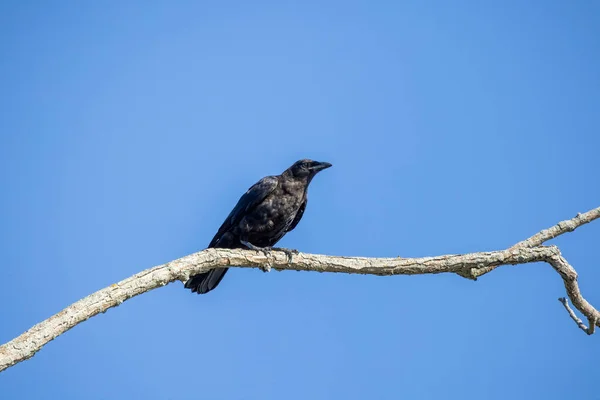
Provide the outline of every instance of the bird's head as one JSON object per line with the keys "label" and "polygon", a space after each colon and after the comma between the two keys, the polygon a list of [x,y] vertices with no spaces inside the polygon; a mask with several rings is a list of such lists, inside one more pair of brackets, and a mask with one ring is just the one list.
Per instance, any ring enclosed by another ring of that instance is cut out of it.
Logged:
{"label": "bird's head", "polygon": [[284,172],[292,177],[299,178],[306,178],[311,179],[319,172],[332,166],[332,164],[325,162],[320,162],[307,159],[303,159],[296,162],[289,168]]}

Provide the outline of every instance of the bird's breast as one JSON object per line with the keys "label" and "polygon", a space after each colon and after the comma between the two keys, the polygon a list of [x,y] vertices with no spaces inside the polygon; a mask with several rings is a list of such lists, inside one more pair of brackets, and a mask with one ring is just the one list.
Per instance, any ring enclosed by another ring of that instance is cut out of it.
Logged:
{"label": "bird's breast", "polygon": [[261,215],[265,220],[275,224],[280,220],[286,220],[290,218],[293,219],[300,207],[302,199],[291,196],[283,196],[275,197],[274,197],[265,202],[261,208]]}
{"label": "bird's breast", "polygon": [[284,193],[277,195],[268,197],[241,221],[240,228],[242,232],[240,233],[254,239],[257,242],[278,240],[283,236],[294,219],[303,201],[303,197],[290,195]]}

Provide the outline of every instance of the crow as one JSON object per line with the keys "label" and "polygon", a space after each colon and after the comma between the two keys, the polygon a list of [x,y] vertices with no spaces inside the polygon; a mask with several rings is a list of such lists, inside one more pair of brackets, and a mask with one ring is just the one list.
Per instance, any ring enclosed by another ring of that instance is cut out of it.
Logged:
{"label": "crow", "polygon": [[[242,248],[257,250],[268,251],[288,232],[292,231],[297,225],[305,212],[307,201],[307,190],[310,183],[317,173],[333,165],[329,163],[304,159],[296,162],[281,174],[276,176],[266,176],[248,189],[225,220],[210,243],[208,248],[227,248],[231,249]],[[204,294],[214,289],[220,282],[229,268],[216,268],[193,276],[185,283],[185,287],[198,294]]]}

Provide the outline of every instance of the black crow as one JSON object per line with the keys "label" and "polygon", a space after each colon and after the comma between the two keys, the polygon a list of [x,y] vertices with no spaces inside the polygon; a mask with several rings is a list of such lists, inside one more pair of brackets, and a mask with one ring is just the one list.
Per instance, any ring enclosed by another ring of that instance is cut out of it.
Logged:
{"label": "black crow", "polygon": [[[286,233],[294,229],[302,217],[306,207],[308,186],[317,173],[332,166],[329,162],[320,162],[304,159],[296,162],[280,175],[265,177],[252,186],[239,200],[237,204],[223,223],[210,243],[208,248],[244,248],[267,251],[273,247]],[[185,287],[199,294],[203,294],[213,290],[220,282],[229,268],[216,268],[193,276],[185,283]]]}

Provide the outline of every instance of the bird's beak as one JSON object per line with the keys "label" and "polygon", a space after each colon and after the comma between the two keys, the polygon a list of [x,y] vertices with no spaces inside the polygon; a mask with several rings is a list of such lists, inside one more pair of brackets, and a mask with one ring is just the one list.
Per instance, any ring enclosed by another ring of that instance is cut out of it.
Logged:
{"label": "bird's beak", "polygon": [[328,168],[332,166],[332,164],[327,162],[315,162],[311,165],[310,169],[312,172],[316,172],[315,173]]}

